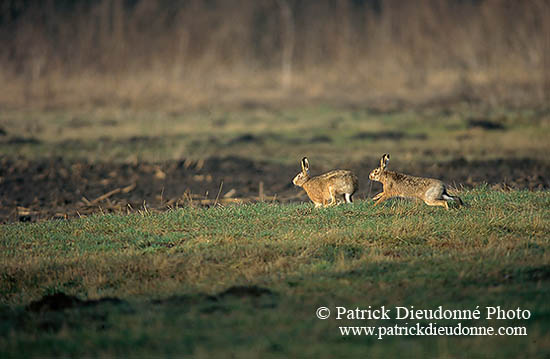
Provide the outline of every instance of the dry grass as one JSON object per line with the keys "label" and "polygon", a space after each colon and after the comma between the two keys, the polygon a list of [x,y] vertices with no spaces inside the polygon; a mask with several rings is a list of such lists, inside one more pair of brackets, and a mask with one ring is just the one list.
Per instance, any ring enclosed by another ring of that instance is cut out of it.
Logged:
{"label": "dry grass", "polygon": [[289,0],[241,0],[237,3],[196,1],[167,3],[156,1],[121,2],[102,0],[90,3],[55,1],[45,4],[11,2],[0,9],[0,35],[5,51],[0,54],[0,78],[4,85],[0,101],[5,106],[28,106],[47,107],[119,104],[134,107],[187,107],[222,103],[331,101],[391,105],[394,101],[421,102],[453,98],[512,104],[539,103],[548,98],[550,58],[550,6],[545,0],[475,2],[448,0],[426,0],[414,4],[404,1],[326,1],[304,2]]}

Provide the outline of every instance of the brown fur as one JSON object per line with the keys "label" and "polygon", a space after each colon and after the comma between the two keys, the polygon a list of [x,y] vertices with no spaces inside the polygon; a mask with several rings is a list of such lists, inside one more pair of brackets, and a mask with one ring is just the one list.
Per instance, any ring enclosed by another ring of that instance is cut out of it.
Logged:
{"label": "brown fur", "polygon": [[302,171],[294,177],[293,182],[296,185],[304,188],[308,196],[317,207],[322,206],[328,206],[337,204],[339,199],[342,199],[346,202],[352,202],[352,195],[358,190],[358,181],[357,176],[348,170],[334,170],[314,177],[310,177],[309,172],[309,165],[305,156],[302,162]]}
{"label": "brown fur", "polygon": [[372,198],[376,205],[392,197],[401,197],[417,199],[424,201],[427,205],[434,206],[442,206],[449,210],[448,200],[456,200],[460,205],[464,205],[462,201],[458,196],[452,196],[448,194],[446,185],[441,181],[436,179],[412,176],[401,173],[385,170],[389,159],[389,155],[384,155],[380,161],[380,166],[372,171],[369,176],[369,179],[383,183],[383,191]]}

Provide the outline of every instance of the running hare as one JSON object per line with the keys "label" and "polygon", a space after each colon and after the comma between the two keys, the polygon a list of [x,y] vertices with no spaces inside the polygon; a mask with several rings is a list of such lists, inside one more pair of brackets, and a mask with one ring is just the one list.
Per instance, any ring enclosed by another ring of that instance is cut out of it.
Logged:
{"label": "running hare", "polygon": [[317,207],[337,204],[337,198],[344,198],[345,202],[352,203],[352,195],[358,190],[358,181],[357,176],[348,170],[333,170],[315,177],[310,177],[309,168],[309,163],[306,156],[301,160],[302,171],[296,175],[292,181],[294,185],[304,188],[308,196]]}
{"label": "running hare", "polygon": [[443,206],[449,210],[448,200],[458,201],[459,205],[463,205],[462,200],[457,196],[448,195],[446,186],[442,181],[430,178],[417,177],[385,170],[389,161],[389,154],[384,154],[380,160],[380,166],[370,172],[369,179],[383,183],[383,191],[372,198],[376,205],[392,197],[402,197],[419,199],[431,206]]}

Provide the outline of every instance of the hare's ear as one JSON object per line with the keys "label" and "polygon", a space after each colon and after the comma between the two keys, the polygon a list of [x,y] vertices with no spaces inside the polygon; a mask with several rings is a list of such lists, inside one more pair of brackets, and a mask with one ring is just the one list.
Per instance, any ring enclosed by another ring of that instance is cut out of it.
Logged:
{"label": "hare's ear", "polygon": [[386,169],[388,163],[390,158],[390,155],[388,154],[384,154],[380,160],[380,168],[382,169]]}
{"label": "hare's ear", "polygon": [[309,173],[309,163],[307,157],[304,157],[301,162],[302,170],[305,173]]}

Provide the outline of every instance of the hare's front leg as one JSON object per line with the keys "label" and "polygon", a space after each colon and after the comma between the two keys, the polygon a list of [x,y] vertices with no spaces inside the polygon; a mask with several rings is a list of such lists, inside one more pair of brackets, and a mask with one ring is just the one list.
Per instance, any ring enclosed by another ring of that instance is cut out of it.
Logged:
{"label": "hare's front leg", "polygon": [[384,192],[383,192],[376,196],[377,200],[375,201],[374,206],[375,206],[384,201],[388,199],[389,197],[386,196]]}
{"label": "hare's front leg", "polygon": [[379,193],[372,198],[374,202],[375,201],[377,200],[384,195],[384,192],[381,192]]}

